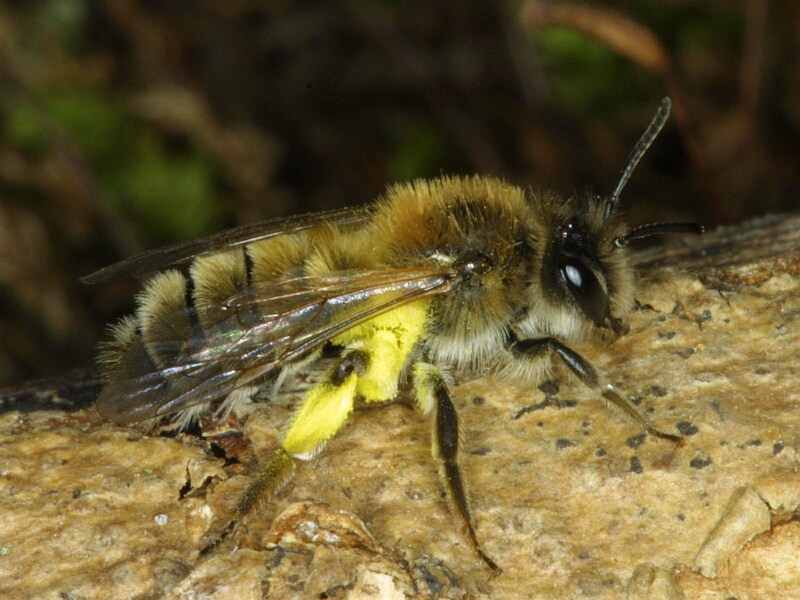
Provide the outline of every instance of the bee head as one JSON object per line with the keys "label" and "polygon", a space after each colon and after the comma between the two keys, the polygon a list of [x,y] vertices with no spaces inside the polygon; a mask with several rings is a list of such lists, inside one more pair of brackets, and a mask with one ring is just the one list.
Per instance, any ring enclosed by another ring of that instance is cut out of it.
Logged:
{"label": "bee head", "polygon": [[615,245],[615,240],[625,234],[626,228],[620,217],[613,212],[606,218],[604,200],[594,197],[577,197],[561,200],[553,196],[540,197],[538,222],[545,226],[538,230],[537,238],[545,243],[538,245],[539,277],[530,290],[533,313],[540,316],[538,330],[544,329],[551,334],[568,338],[581,335],[581,330],[597,328],[608,329],[621,334],[621,320],[631,309],[633,301],[633,273],[625,248]]}
{"label": "bee head", "polygon": [[544,259],[543,284],[550,293],[566,301],[575,307],[598,327],[610,326],[615,320],[611,319],[609,308],[609,286],[608,279],[598,254],[597,241],[583,222],[575,219],[556,226],[550,248]]}
{"label": "bee head", "polygon": [[[597,327],[609,329],[620,335],[623,329],[621,317],[629,311],[632,304],[633,276],[625,248],[631,240],[669,232],[702,232],[702,227],[689,223],[655,223],[628,229],[619,216],[619,197],[634,169],[667,120],[670,109],[670,98],[664,98],[656,115],[630,154],[614,190],[608,198],[591,197],[584,199],[572,198],[555,206],[552,199],[547,204],[551,207],[547,212],[551,217],[539,216],[548,225],[544,235],[547,244],[542,261],[542,287],[552,306],[568,306],[578,319],[572,319],[566,314],[558,315],[562,319],[550,318],[551,327],[568,331],[587,320]],[[556,315],[553,308],[550,315]]]}

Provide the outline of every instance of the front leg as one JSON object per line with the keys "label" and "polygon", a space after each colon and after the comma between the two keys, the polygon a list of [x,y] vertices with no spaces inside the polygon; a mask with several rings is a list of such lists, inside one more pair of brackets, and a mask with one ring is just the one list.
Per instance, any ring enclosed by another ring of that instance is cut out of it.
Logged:
{"label": "front leg", "polygon": [[[534,359],[548,353],[553,353],[561,359],[580,380],[590,388],[598,388],[598,377],[596,371],[586,359],[557,339],[548,337],[520,340],[512,331],[507,338],[507,349],[518,359]],[[660,438],[677,442],[681,440],[680,436],[664,432],[652,426],[642,414],[629,402],[619,396],[609,384],[601,395],[612,409],[622,413],[640,425],[645,432]]]}
{"label": "front leg", "polygon": [[466,531],[470,541],[477,554],[492,571],[499,572],[499,568],[495,562],[482,551],[473,526],[460,470],[457,461],[459,441],[459,428],[457,412],[450,398],[446,383],[440,371],[435,367],[427,363],[416,363],[413,370],[416,398],[424,414],[433,412],[432,453],[435,460],[440,461],[440,473],[451,511]]}
{"label": "front leg", "polygon": [[521,340],[511,331],[507,340],[507,347],[516,358],[528,359],[539,357],[545,354],[556,353],[575,375],[589,387],[593,388],[597,387],[598,378],[595,370],[588,361],[579,354],[558,340],[550,337],[526,339]]}

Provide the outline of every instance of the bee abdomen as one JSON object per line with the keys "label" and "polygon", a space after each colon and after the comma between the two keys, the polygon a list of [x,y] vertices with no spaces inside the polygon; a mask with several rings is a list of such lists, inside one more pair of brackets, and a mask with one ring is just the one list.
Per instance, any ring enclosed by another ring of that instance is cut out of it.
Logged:
{"label": "bee abdomen", "polygon": [[[203,336],[203,331],[199,321],[193,290],[194,285],[179,271],[171,270],[156,275],[149,281],[138,299],[138,307],[135,318],[136,330],[141,338],[146,350],[156,365],[162,367],[175,363],[187,350],[191,342],[197,343]],[[129,337],[129,343],[134,342]]]}
{"label": "bee abdomen", "polygon": [[[251,381],[265,382],[277,376],[285,365],[282,361],[292,341],[311,321],[316,313],[308,308],[325,303],[306,287],[314,277],[353,267],[364,253],[339,251],[340,242],[347,236],[334,226],[323,225],[294,235],[284,235],[223,251],[195,257],[187,273],[172,269],[158,274],[149,281],[138,298],[136,314],[120,322],[112,331],[113,341],[107,343],[101,359],[106,368],[106,385],[98,402],[98,408],[105,416],[119,422],[147,421],[173,413],[182,428],[215,401],[229,399],[222,405],[230,407],[231,392],[246,388]],[[305,311],[293,312],[291,301],[299,293],[307,293]]]}
{"label": "bee abdomen", "polygon": [[[223,307],[233,298],[249,292],[249,280],[252,275],[252,263],[247,256],[246,248],[239,248],[235,250],[199,257],[192,263],[187,284],[191,286],[191,299],[187,294],[186,303],[188,308],[197,314],[197,320],[203,331],[208,331],[218,326],[220,322],[229,316]],[[256,310],[252,301],[248,302],[246,298],[237,298],[236,303],[240,311],[246,313]]]}
{"label": "bee abdomen", "polygon": [[147,352],[158,367],[164,368],[203,350],[210,340],[231,327],[239,329],[254,325],[264,318],[258,299],[258,286],[269,285],[291,273],[300,276],[308,273],[333,269],[325,255],[330,246],[331,231],[322,229],[312,244],[307,233],[284,236],[251,244],[228,251],[196,257],[186,275],[174,269],[160,273],[149,280],[138,298],[138,308],[130,326],[115,328],[104,362],[112,368],[122,362],[121,357],[135,340],[141,339]]}

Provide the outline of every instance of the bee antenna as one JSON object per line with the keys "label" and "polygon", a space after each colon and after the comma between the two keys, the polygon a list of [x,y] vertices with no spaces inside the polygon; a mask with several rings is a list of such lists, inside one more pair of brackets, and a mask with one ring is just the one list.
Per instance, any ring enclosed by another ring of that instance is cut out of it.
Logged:
{"label": "bee antenna", "polygon": [[632,241],[655,235],[667,233],[692,233],[701,234],[705,231],[703,226],[695,223],[679,222],[671,223],[655,223],[643,225],[635,228],[631,230],[627,233],[615,239],[614,243],[616,247],[623,247]]}
{"label": "bee antenna", "polygon": [[620,175],[619,181],[611,195],[607,200],[604,213],[605,219],[609,217],[632,173],[649,147],[660,132],[669,117],[671,106],[671,101],[669,97],[663,98],[656,114],[632,150]]}

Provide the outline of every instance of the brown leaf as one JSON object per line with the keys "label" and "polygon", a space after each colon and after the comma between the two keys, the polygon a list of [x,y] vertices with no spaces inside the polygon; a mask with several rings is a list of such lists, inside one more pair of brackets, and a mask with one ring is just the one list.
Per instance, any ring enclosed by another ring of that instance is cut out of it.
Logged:
{"label": "brown leaf", "polygon": [[553,27],[564,27],[578,31],[597,40],[603,44],[649,71],[664,76],[670,71],[670,63],[669,56],[660,41],[648,28],[613,10],[577,3],[554,3],[532,0],[523,4],[520,14],[520,21],[532,30]]}

